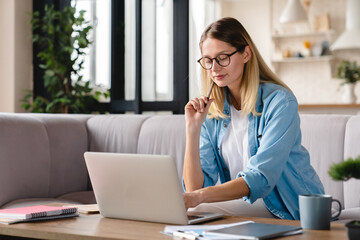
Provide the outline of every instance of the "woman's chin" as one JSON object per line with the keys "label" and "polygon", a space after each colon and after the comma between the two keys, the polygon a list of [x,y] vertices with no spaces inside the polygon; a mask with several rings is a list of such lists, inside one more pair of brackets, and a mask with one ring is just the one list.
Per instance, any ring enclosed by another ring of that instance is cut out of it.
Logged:
{"label": "woman's chin", "polygon": [[226,82],[219,81],[215,81],[217,80],[214,81],[217,86],[220,87],[225,87],[228,86],[224,83]]}

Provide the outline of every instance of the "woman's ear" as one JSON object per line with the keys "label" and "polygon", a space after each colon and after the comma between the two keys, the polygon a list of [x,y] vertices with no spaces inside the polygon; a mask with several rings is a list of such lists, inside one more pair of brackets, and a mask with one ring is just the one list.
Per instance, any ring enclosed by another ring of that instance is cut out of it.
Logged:
{"label": "woman's ear", "polygon": [[251,50],[249,46],[246,46],[243,53],[243,62],[246,63],[249,61],[252,55],[252,54]]}

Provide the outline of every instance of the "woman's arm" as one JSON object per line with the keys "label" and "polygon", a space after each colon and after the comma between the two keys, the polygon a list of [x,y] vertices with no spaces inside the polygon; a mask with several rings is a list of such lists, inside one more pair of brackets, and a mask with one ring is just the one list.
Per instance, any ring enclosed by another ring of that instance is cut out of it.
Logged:
{"label": "woman's arm", "polygon": [[196,129],[192,130],[191,127],[186,126],[186,143],[184,163],[183,174],[184,183],[187,191],[193,191],[202,188],[204,180],[204,176],[202,170],[200,161],[199,146],[200,130]]}
{"label": "woman's arm", "polygon": [[241,198],[245,196],[250,196],[250,190],[247,184],[243,178],[238,178],[220,185],[207,187],[188,193],[184,193],[184,198],[186,209],[190,208],[195,207],[201,203],[208,203],[215,202],[232,200]]}
{"label": "woman's arm", "polygon": [[201,99],[196,98],[190,101],[185,107],[186,133],[186,144],[184,161],[183,176],[185,187],[187,191],[193,191],[202,188],[204,183],[204,176],[201,165],[200,160],[199,146],[201,127],[206,117],[209,107],[214,100],[208,100],[204,97],[200,98]]}

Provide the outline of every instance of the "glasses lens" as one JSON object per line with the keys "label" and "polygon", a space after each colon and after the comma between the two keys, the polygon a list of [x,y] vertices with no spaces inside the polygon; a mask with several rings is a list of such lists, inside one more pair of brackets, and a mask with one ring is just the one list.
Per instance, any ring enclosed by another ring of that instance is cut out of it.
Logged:
{"label": "glasses lens", "polygon": [[224,54],[219,54],[221,55],[218,55],[216,59],[219,65],[223,67],[228,66],[230,63],[230,57],[228,55]]}
{"label": "glasses lens", "polygon": [[203,68],[208,70],[212,68],[212,63],[213,63],[212,59],[205,57],[201,59],[199,63],[200,63]]}

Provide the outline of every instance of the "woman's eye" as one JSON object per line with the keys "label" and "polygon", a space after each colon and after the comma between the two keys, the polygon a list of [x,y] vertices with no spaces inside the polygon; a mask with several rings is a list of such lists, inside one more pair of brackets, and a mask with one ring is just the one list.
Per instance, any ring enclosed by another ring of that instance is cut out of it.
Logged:
{"label": "woman's eye", "polygon": [[228,56],[226,55],[220,55],[216,58],[220,61],[226,60]]}

